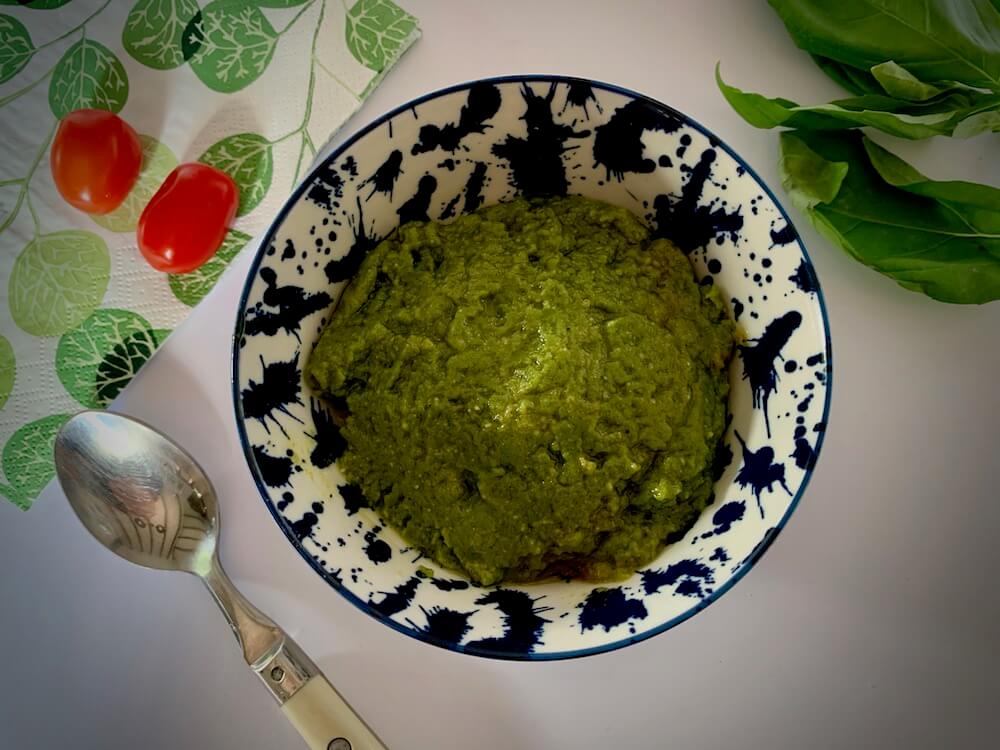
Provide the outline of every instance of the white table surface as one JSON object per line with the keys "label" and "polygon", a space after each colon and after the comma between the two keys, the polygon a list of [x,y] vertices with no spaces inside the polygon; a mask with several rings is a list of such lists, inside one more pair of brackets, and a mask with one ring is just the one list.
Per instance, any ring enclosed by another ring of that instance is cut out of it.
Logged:
{"label": "white table surface", "polygon": [[[721,600],[676,629],[618,652],[559,663],[504,663],[444,651],[394,632],[352,607],[315,575],[278,530],[252,483],[235,435],[229,388],[229,346],[238,295],[250,257],[245,255],[119,399],[115,408],[160,426],[200,458],[220,493],[224,522],[222,558],[239,587],[287,628],[393,748],[983,748],[996,745],[1000,622],[1000,500],[997,465],[1000,455],[1000,303],[979,307],[946,306],[904,290],[844,256],[793,214],[815,263],[829,309],[834,349],[833,413],[815,477],[790,523],[755,569]],[[196,579],[133,568],[94,544],[72,515],[59,489],[50,486],[28,514],[0,504],[0,633],[4,667],[0,683],[0,748],[180,748],[299,749],[300,741],[242,660],[226,624]],[[836,97],[839,92],[792,43],[765,2],[629,2],[401,0],[422,19],[424,37],[343,131],[344,135],[413,96],[462,80],[515,72],[556,72],[599,78],[650,94],[705,123],[744,157],[776,189],[776,133],[751,129],[728,108],[712,81],[716,59],[733,84],[813,104]],[[913,145],[899,151],[933,176],[999,183],[1000,136]]]}

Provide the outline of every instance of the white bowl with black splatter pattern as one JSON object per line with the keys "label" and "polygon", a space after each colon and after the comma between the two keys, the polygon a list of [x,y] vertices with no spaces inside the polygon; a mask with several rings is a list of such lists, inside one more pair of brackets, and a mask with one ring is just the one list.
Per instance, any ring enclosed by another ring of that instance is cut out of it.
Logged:
{"label": "white bowl with black splatter pattern", "polygon": [[[830,343],[821,293],[805,250],[782,207],[746,163],[705,128],[671,108],[637,94],[597,82],[550,76],[524,76],[480,81],[433,93],[382,117],[345,142],[293,194],[270,229],[251,268],[242,297],[234,343],[233,394],[240,439],[263,499],[291,543],[330,585],[371,616],[414,638],[465,653],[512,659],[554,659],[586,655],[621,647],[664,631],[709,605],[745,574],[783,527],[805,488],[822,442],[830,402]],[[718,284],[747,337],[731,364],[730,421],[719,456],[714,501],[687,532],[626,581],[600,586],[577,581],[480,587],[422,557],[381,521],[338,470],[336,460],[346,446],[320,400],[303,381],[302,369],[341,291],[367,252],[401,223],[411,219],[443,219],[522,194],[580,194],[624,206],[670,237],[690,258],[702,283]]]}

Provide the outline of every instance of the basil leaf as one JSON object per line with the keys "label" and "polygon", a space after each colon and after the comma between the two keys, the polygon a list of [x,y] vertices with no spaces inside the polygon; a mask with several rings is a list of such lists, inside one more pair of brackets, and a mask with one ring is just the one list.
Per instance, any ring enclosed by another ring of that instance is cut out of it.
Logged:
{"label": "basil leaf", "polygon": [[967,138],[986,131],[1000,132],[1000,110],[981,111],[966,118],[956,125],[952,135],[958,138]]}
{"label": "basil leaf", "polygon": [[903,160],[870,139],[864,138],[864,145],[869,161],[885,182],[914,194],[934,199],[946,206],[969,227],[970,232],[985,235],[1000,235],[1000,189],[981,184],[963,181],[932,181]]}
{"label": "basil leaf", "polygon": [[806,213],[819,203],[830,203],[834,201],[849,170],[849,165],[845,162],[827,161],[807,147],[801,140],[795,139],[781,141],[781,154],[779,162],[779,171],[782,176],[782,184],[796,208]]}
{"label": "basil leaf", "polygon": [[851,93],[856,95],[871,94],[883,94],[884,90],[879,83],[868,70],[859,69],[819,55],[811,54],[812,59],[820,68],[829,77]]}
{"label": "basil leaf", "polygon": [[780,134],[782,183],[819,232],[860,261],[895,280],[903,287],[945,302],[975,304],[1000,299],[1000,233],[996,232],[1000,211],[993,188],[929,181],[900,159],[867,144],[861,133],[823,133],[812,131],[788,131]]}
{"label": "basil leaf", "polygon": [[716,70],[716,81],[727,102],[752,125],[761,128],[783,127],[817,130],[837,130],[870,126],[899,137],[914,140],[940,135],[951,135],[959,124],[968,117],[1000,107],[1000,94],[986,94],[972,90],[944,91],[925,102],[913,102],[882,95],[870,94],[814,106],[802,106],[784,98],[768,98],[756,93],[745,92],[722,81],[718,64]]}
{"label": "basil leaf", "polygon": [[871,73],[889,96],[901,99],[916,101],[925,101],[941,94],[943,90],[935,85],[923,82],[903,67],[891,60],[871,67]]}
{"label": "basil leaf", "polygon": [[1000,91],[1000,9],[996,0],[909,0],[903,3],[896,0],[769,0],[799,47],[813,54],[866,70],[887,60],[893,60],[924,81],[952,80]]}

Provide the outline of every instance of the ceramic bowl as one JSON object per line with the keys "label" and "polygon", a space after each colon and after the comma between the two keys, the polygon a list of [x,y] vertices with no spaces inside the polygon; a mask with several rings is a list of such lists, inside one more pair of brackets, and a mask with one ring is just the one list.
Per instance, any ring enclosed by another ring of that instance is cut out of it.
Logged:
{"label": "ceramic bowl", "polygon": [[[830,399],[831,353],[822,296],[808,256],[784,209],[744,160],[701,125],[664,104],[608,84],[554,76],[522,76],[473,82],[429,94],[374,121],[339,147],[298,187],[270,228],[253,263],[241,298],[233,352],[233,394],[239,434],[252,475],[269,510],[290,542],[328,584],[375,619],[420,640],[464,653],[512,659],[554,659],[592,654],[628,645],[673,627],[717,599],[748,571],[787,521],[804,490],[822,444]],[[337,469],[344,443],[323,402],[302,379],[303,367],[340,294],[369,250],[406,220],[444,219],[519,195],[585,194],[626,208],[666,234],[688,254],[701,283],[718,285],[746,336],[731,364],[730,422],[716,462],[715,500],[688,530],[627,580],[599,586],[577,580],[483,588],[421,556],[376,514]]]}

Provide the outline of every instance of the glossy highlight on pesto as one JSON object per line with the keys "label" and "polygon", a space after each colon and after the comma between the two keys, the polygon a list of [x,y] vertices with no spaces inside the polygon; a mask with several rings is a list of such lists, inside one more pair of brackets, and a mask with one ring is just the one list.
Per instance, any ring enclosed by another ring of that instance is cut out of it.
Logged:
{"label": "glossy highlight on pesto", "polygon": [[515,201],[485,208],[449,223],[415,222],[403,226],[368,255],[346,290],[306,365],[309,382],[338,405],[348,449],[338,463],[346,478],[360,486],[372,507],[410,543],[444,566],[462,571],[481,585],[554,576],[606,580],[624,577],[656,556],[671,534],[683,530],[708,503],[712,489],[711,461],[724,430],[728,391],[727,370],[736,331],[715,288],[697,284],[689,259],[667,240],[657,238],[630,212],[599,201],[572,197]]}

